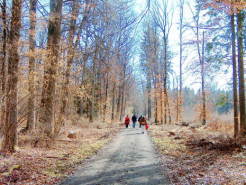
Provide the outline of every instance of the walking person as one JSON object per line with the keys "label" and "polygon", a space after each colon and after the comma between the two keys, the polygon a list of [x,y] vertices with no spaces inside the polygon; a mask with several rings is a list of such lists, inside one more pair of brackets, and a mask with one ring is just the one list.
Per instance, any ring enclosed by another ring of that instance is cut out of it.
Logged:
{"label": "walking person", "polygon": [[125,117],[125,122],[124,122],[127,129],[130,123],[130,119],[128,115]]}
{"label": "walking person", "polygon": [[139,124],[139,128],[141,128],[141,124],[143,116],[141,115],[138,119]]}
{"label": "walking person", "polygon": [[132,117],[133,128],[135,128],[135,127],[137,120],[137,116],[134,114]]}
{"label": "walking person", "polygon": [[142,124],[144,126],[142,134],[143,133],[144,134],[146,129],[146,131],[147,131],[149,127],[149,126],[145,117],[143,115],[139,121],[140,125],[140,129]]}

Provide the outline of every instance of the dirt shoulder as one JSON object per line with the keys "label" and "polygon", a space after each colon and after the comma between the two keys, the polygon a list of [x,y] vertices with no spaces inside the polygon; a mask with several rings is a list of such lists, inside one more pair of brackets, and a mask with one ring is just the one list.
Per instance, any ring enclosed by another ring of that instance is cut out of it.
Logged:
{"label": "dirt shoulder", "polygon": [[170,126],[157,126],[153,125],[150,130],[150,134],[155,145],[161,155],[163,168],[169,177],[170,181],[174,184],[178,185],[189,184],[227,184],[244,185],[246,182],[246,151],[234,144],[233,140],[229,135],[225,135],[224,133],[210,131],[205,127],[196,128],[187,126],[180,126],[176,125]]}
{"label": "dirt shoulder", "polygon": [[[102,147],[110,141],[118,132],[120,127],[110,126],[105,127],[102,125],[89,128],[82,128],[74,127],[64,128],[62,136],[55,141],[49,148],[33,148],[30,143],[34,136],[22,135],[19,138],[19,147],[17,148],[17,152],[9,156],[0,155],[0,185],[19,184],[26,185],[30,184],[41,185],[46,184],[46,185],[58,183],[73,171],[77,165],[81,164],[86,159],[93,155]],[[68,130],[72,130],[75,135],[71,138],[67,138]]]}

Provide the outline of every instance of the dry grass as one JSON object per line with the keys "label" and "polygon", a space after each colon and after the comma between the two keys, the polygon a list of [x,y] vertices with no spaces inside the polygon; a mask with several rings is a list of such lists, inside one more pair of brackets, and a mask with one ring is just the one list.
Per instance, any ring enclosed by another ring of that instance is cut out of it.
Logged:
{"label": "dry grass", "polygon": [[219,115],[217,114],[213,114],[212,119],[208,122],[207,127],[209,130],[213,131],[217,131],[221,132],[225,134],[230,134],[228,135],[233,136],[234,126],[233,121],[233,117],[232,113],[228,113],[228,114]]}
{"label": "dry grass", "polygon": [[176,185],[193,184],[217,184],[240,185],[244,185],[246,177],[246,153],[234,144],[233,140],[229,135],[224,133],[221,131],[214,131],[209,127],[202,127],[198,128],[184,127],[175,125],[163,126],[155,126],[153,125],[150,130],[151,136],[157,148],[162,155],[161,159],[162,159],[163,170],[169,177],[172,183]]}
{"label": "dry grass", "polygon": [[[37,185],[50,184],[54,184],[58,182],[73,171],[74,167],[81,163],[85,159],[96,153],[100,148],[110,141],[111,138],[116,134],[119,129],[116,125],[109,125],[105,123],[94,123],[87,127],[82,124],[67,126],[63,128],[60,136],[53,141],[49,148],[33,148],[31,140],[36,136],[26,135],[21,135],[19,138],[19,145],[17,148],[17,152],[9,156],[0,156],[0,184],[19,184],[24,185],[33,184]],[[76,138],[72,139],[66,137],[70,131],[76,133]],[[97,126],[100,125],[100,128]]]}

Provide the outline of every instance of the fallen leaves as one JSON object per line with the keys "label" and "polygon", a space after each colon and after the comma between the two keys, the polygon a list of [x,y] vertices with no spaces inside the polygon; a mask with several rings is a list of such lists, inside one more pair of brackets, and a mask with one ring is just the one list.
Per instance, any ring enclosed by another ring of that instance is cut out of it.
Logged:
{"label": "fallen leaves", "polygon": [[246,182],[246,161],[244,157],[245,155],[243,151],[234,142],[229,136],[216,132],[209,131],[205,128],[193,128],[174,125],[176,126],[153,126],[150,133],[156,146],[162,155],[161,157],[163,169],[169,177],[171,182],[176,185],[197,184],[227,184],[244,185]]}
{"label": "fallen leaves", "polygon": [[[117,133],[118,128],[110,128],[108,127],[103,129],[89,128],[84,128],[77,133],[77,137],[70,140],[66,140],[66,132],[63,138],[59,138],[49,149],[43,148],[36,148],[28,147],[27,142],[25,142],[25,145],[20,145],[20,146],[15,154],[7,156],[0,156],[0,184],[3,185],[24,185],[22,184],[29,185],[44,185],[42,184],[48,185],[57,183],[68,175],[71,174],[75,167],[79,164],[85,159],[96,153],[100,148],[106,144],[115,133]],[[29,138],[24,135],[24,139],[26,140]]]}

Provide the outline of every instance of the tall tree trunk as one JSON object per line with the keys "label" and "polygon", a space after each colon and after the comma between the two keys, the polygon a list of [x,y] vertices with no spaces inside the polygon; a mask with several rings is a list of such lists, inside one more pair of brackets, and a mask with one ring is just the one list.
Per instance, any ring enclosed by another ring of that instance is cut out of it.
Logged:
{"label": "tall tree trunk", "polygon": [[55,123],[54,130],[54,134],[57,135],[59,134],[61,127],[62,126],[65,124],[65,118],[67,114],[67,108],[69,93],[69,84],[71,67],[73,62],[75,49],[73,43],[75,35],[76,29],[76,22],[78,14],[78,5],[77,0],[73,0],[72,10],[69,28],[68,45],[67,64],[65,74],[65,81],[62,86],[61,104],[60,113],[58,120]]}
{"label": "tall tree trunk", "polygon": [[30,21],[29,36],[29,51],[30,55],[29,60],[29,65],[28,88],[29,93],[28,104],[28,110],[27,123],[26,130],[32,130],[35,126],[35,102],[35,56],[34,58],[35,52],[35,38],[36,30],[35,32],[36,22],[36,14],[37,0],[30,0],[30,4],[29,17]]}
{"label": "tall tree trunk", "polygon": [[105,123],[106,117],[107,105],[108,93],[109,81],[108,77],[109,79],[108,74],[107,72],[106,76],[106,80],[105,95],[104,105],[103,112],[103,120]]}
{"label": "tall tree trunk", "polygon": [[125,80],[126,76],[126,66],[124,66],[123,73],[123,81],[121,95],[120,111],[120,118],[118,119],[122,120],[123,117],[124,107],[125,91],[125,88],[126,84],[125,86],[126,81],[125,83],[126,78]]}
{"label": "tall tree trunk", "polygon": [[184,0],[180,0],[180,12],[179,19],[180,23],[179,32],[179,48],[180,52],[179,65],[180,70],[179,71],[179,89],[178,100],[177,121],[181,121],[182,119],[182,98],[183,100],[182,93],[183,80],[182,77],[182,70],[183,54],[183,16],[184,4]]}
{"label": "tall tree trunk", "polygon": [[205,77],[204,64],[205,60],[204,62],[205,58],[204,53],[205,48],[204,43],[205,45],[204,31],[203,33],[202,48],[202,56],[201,63],[202,61],[201,66],[201,71],[202,87],[202,124],[205,125],[206,123],[206,101],[205,86]]}
{"label": "tall tree trunk", "polygon": [[96,66],[98,51],[98,47],[96,44],[95,54],[94,54],[92,70],[92,83],[91,92],[90,107],[89,121],[92,122],[94,121],[95,115],[95,102],[96,96],[95,98],[96,91],[95,93],[96,89],[95,90],[96,86]]}
{"label": "tall tree trunk", "polygon": [[148,95],[147,94],[148,98],[148,102],[147,106],[148,118],[150,121],[151,117],[151,112],[152,114],[151,107],[151,103],[152,105],[151,100],[151,82],[150,75],[148,75],[147,82],[147,89],[148,93],[147,91]]}
{"label": "tall tree trunk", "polygon": [[239,132],[240,138],[245,138],[246,136],[246,128],[245,109],[245,88],[244,69],[244,61],[243,57],[244,53],[243,48],[243,32],[244,16],[244,12],[242,11],[237,14],[237,25],[238,35],[237,33],[238,41],[238,70],[239,88],[239,98],[240,116],[240,134]]}
{"label": "tall tree trunk", "polygon": [[196,28],[194,32],[195,32],[196,38],[197,53],[198,53],[200,67],[201,69],[201,82],[202,100],[202,104],[201,121],[202,125],[205,125],[206,123],[206,102],[205,85],[205,73],[204,69],[205,55],[204,57],[205,51],[205,40],[204,36],[205,34],[203,30],[202,39],[202,53],[201,55],[200,40],[199,34],[200,29],[199,24],[199,16],[201,15],[198,15],[198,19],[196,21],[195,19]]}
{"label": "tall tree trunk", "polygon": [[234,111],[234,138],[237,138],[238,136],[239,129],[238,116],[238,99],[237,82],[237,69],[236,52],[236,47],[235,40],[236,42],[235,29],[235,17],[234,12],[231,16],[231,31],[232,49],[232,57],[233,75],[233,93]]}
{"label": "tall tree trunk", "polygon": [[50,0],[50,14],[48,26],[48,38],[47,49],[48,53],[45,61],[45,65],[43,88],[42,93],[41,104],[41,108],[39,120],[40,127],[42,134],[43,134],[49,137],[52,137],[52,133],[54,113],[54,104],[53,106],[54,100],[56,82],[57,68],[57,67],[59,59],[59,48],[61,32],[61,25],[62,5],[63,1],[61,0]]}
{"label": "tall tree trunk", "polygon": [[6,92],[6,111],[4,129],[4,137],[2,143],[2,151],[7,152],[14,152],[14,148],[16,144],[17,136],[16,131],[17,133],[17,94],[18,72],[19,57],[18,52],[18,45],[20,36],[21,20],[22,0],[13,0],[12,3],[12,14],[10,31],[9,36],[9,46],[8,71],[8,76],[7,80],[8,80]]}
{"label": "tall tree trunk", "polygon": [[168,122],[170,125],[172,121],[170,108],[169,103],[169,99],[168,92],[165,92],[166,102],[166,107],[167,105],[166,109],[168,110],[166,110],[168,114]]}
{"label": "tall tree trunk", "polygon": [[121,98],[122,92],[121,94],[122,89],[121,91],[121,87],[119,84],[118,90],[118,94],[117,101],[116,114],[118,120],[120,117],[120,112],[121,102]]}
{"label": "tall tree trunk", "polygon": [[164,104],[164,123],[167,124],[167,102],[168,100],[167,97],[168,99],[167,94],[167,81],[168,75],[167,70],[168,72],[167,65],[168,61],[167,54],[167,39],[165,35],[164,36],[164,78],[163,82],[164,92],[164,101],[165,99]]}
{"label": "tall tree trunk", "polygon": [[120,106],[120,115],[119,120],[122,120],[123,119],[124,107],[125,93],[125,83],[123,83],[123,85],[121,93],[121,99],[120,103],[121,101]]}
{"label": "tall tree trunk", "polygon": [[[159,88],[160,102],[160,121],[162,125],[164,123],[163,119],[164,118],[163,114],[164,116],[163,112],[164,114],[163,107],[164,102],[163,91],[162,87],[159,83],[159,87],[158,90]],[[161,79],[160,80],[161,82]]]}
{"label": "tall tree trunk", "polygon": [[112,97],[113,95],[112,100],[112,104],[111,117],[111,122],[115,120],[115,93],[116,85],[114,82],[112,93]]}
{"label": "tall tree trunk", "polygon": [[2,48],[2,57],[1,62],[2,60],[1,69],[1,95],[0,106],[1,104],[0,115],[1,120],[0,123],[0,135],[1,135],[3,130],[2,129],[4,125],[5,115],[5,99],[6,99],[5,95],[6,89],[6,57],[7,51],[6,47],[7,43],[7,19],[6,10],[7,6],[6,4],[6,0],[3,0],[2,9],[2,24],[3,30],[2,43],[3,41]]}

